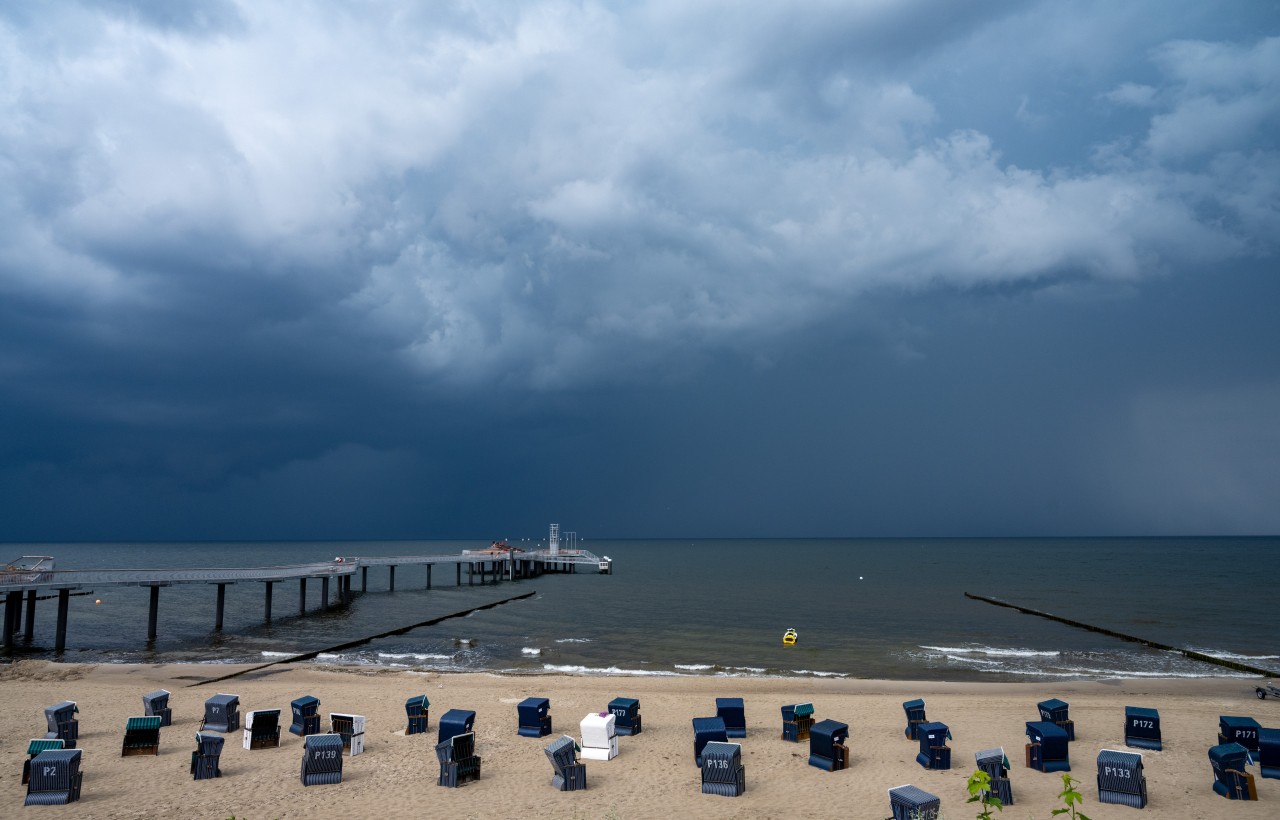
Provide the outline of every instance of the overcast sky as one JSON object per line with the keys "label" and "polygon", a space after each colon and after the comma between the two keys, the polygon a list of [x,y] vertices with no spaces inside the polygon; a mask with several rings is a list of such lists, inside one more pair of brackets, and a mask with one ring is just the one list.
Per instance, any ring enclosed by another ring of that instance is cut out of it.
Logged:
{"label": "overcast sky", "polygon": [[553,520],[586,536],[1272,534],[1280,529],[1280,8],[1274,1],[846,0],[591,2],[236,2],[232,0],[0,3],[0,540],[82,540],[503,537],[539,536]]}

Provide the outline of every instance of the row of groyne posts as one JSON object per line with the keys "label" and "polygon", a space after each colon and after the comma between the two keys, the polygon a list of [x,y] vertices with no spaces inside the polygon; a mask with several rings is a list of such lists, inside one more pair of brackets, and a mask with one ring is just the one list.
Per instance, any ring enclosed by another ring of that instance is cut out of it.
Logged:
{"label": "row of groyne posts", "polygon": [[65,652],[70,596],[91,594],[94,588],[104,586],[141,586],[149,588],[147,641],[157,639],[160,590],[167,586],[202,584],[217,586],[214,630],[223,629],[226,585],[241,582],[258,582],[264,585],[264,618],[268,622],[272,621],[274,584],[297,580],[299,591],[299,616],[307,615],[307,582],[319,580],[321,612],[335,604],[331,595],[331,582],[335,582],[338,607],[351,603],[353,579],[359,574],[361,593],[366,592],[370,567],[387,567],[389,592],[395,590],[397,566],[425,566],[425,589],[432,589],[434,566],[453,564],[456,586],[462,586],[464,566],[468,585],[482,584],[536,577],[550,573],[576,573],[581,566],[608,573],[605,562],[585,550],[523,552],[491,549],[465,552],[455,555],[338,558],[331,562],[272,567],[246,568],[154,570],[98,570],[0,571],[0,594],[4,594],[3,649],[9,653],[17,647],[20,632],[26,645],[33,643],[37,601],[57,599],[55,652]]}

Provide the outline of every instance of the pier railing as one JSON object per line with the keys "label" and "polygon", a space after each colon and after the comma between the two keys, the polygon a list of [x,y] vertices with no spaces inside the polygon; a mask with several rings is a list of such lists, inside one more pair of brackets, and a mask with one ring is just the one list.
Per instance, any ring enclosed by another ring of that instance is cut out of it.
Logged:
{"label": "pier railing", "polygon": [[338,600],[344,604],[351,601],[353,577],[360,576],[360,592],[366,591],[369,567],[386,567],[388,571],[388,591],[394,591],[398,565],[425,566],[425,588],[432,587],[432,571],[436,564],[454,564],[455,585],[462,586],[465,566],[468,585],[473,585],[478,574],[481,584],[537,576],[547,572],[576,572],[579,566],[590,565],[608,571],[601,560],[586,550],[464,551],[460,554],[357,557],[340,556],[332,561],[269,567],[141,569],[44,570],[37,567],[0,570],[0,595],[4,595],[3,647],[9,651],[15,646],[17,632],[25,622],[25,641],[32,643],[36,604],[40,592],[55,592],[58,604],[55,651],[64,651],[69,602],[72,591],[101,586],[136,586],[149,588],[147,640],[156,640],[160,589],[179,584],[217,585],[214,630],[221,630],[224,618],[226,585],[242,582],[261,582],[264,587],[264,612],[267,623],[272,619],[273,585],[295,579],[299,585],[299,615],[307,614],[307,580],[319,579],[321,609],[330,608],[330,580],[336,580]]}

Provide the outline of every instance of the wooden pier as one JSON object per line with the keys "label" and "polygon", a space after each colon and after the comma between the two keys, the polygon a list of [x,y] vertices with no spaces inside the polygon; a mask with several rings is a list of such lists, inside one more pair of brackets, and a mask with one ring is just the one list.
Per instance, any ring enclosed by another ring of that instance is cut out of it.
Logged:
{"label": "wooden pier", "polygon": [[387,567],[389,592],[395,590],[396,568],[406,566],[425,568],[425,589],[431,589],[435,565],[453,565],[455,586],[462,586],[464,567],[468,586],[537,577],[549,573],[576,573],[581,566],[604,573],[609,563],[584,550],[522,551],[495,543],[494,547],[457,554],[377,557],[340,557],[330,562],[269,567],[151,570],[147,569],[0,571],[0,595],[4,596],[3,646],[6,653],[16,649],[19,633],[28,646],[33,640],[37,600],[57,599],[55,652],[65,652],[70,597],[99,587],[136,586],[149,588],[147,642],[157,639],[160,592],[163,587],[197,584],[217,586],[213,629],[223,629],[226,585],[237,583],[262,583],[264,588],[264,621],[271,622],[274,584],[297,581],[299,591],[299,616],[306,616],[308,580],[320,581],[319,609],[328,610],[333,605],[345,606],[351,602],[353,579],[359,576],[361,594],[367,590],[370,567]]}

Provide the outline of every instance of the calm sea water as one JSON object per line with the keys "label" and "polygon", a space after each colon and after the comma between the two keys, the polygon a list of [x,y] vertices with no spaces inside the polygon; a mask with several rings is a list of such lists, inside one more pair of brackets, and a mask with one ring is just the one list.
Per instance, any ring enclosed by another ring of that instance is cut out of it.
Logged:
{"label": "calm sea water", "polygon": [[[223,631],[214,632],[215,586],[179,585],[161,591],[158,640],[146,644],[147,590],[108,586],[72,600],[65,660],[88,662],[138,661],[264,662],[283,655],[315,650],[533,590],[534,597],[320,658],[320,662],[424,669],[667,675],[766,675],[973,680],[1230,675],[1231,671],[965,598],[964,591],[998,598],[1111,629],[1280,671],[1280,648],[1273,617],[1280,600],[1280,538],[1185,538],[1181,539],[908,539],[630,540],[581,542],[581,546],[614,559],[615,575],[558,575],[485,586],[454,586],[453,567],[436,567],[429,592],[423,567],[401,566],[391,593],[386,568],[369,569],[369,590],[347,608],[318,612],[319,583],[309,583],[308,615],[300,618],[297,584],[276,583],[271,624],[264,623],[262,583],[229,585]],[[337,555],[450,554],[485,543],[424,541],[189,544],[9,544],[11,554],[54,554],[61,569],[267,566],[330,560]],[[42,601],[38,613],[33,654],[52,657],[55,602]],[[782,647],[781,635],[788,626],[799,630],[799,645]]]}

